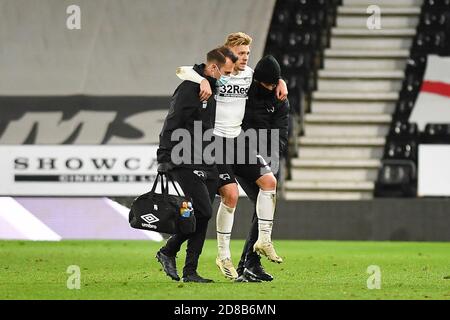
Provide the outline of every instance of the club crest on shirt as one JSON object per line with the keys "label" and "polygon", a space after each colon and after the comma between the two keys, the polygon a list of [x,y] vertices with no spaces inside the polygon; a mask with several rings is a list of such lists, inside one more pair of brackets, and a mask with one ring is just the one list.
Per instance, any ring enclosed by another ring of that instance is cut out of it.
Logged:
{"label": "club crest on shirt", "polygon": [[195,170],[192,172],[198,176],[198,177],[205,178],[206,176],[204,172],[203,171]]}
{"label": "club crest on shirt", "polygon": [[221,174],[220,173],[219,178],[224,181],[232,179],[231,178],[229,174]]}

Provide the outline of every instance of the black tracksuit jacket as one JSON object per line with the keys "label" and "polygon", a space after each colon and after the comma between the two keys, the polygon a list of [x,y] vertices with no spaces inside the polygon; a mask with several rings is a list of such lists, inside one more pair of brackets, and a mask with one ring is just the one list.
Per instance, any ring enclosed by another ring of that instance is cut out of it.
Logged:
{"label": "black tracksuit jacket", "polygon": [[[171,99],[170,108],[159,137],[160,142],[157,152],[157,159],[158,163],[164,163],[171,162],[171,153],[174,146],[180,142],[171,140],[172,133],[177,129],[181,128],[185,129],[190,133],[191,139],[191,161],[187,164],[183,163],[178,166],[183,167],[208,168],[214,165],[205,164],[202,156],[204,148],[211,142],[201,140],[202,144],[201,148],[194,148],[195,141],[194,138],[194,121],[201,121],[201,134],[203,135],[206,130],[213,129],[215,121],[216,102],[213,93],[206,103],[199,102],[199,91],[200,85],[190,81],[183,81],[176,89]],[[204,77],[205,64],[194,65],[194,70]],[[215,90],[216,86],[216,79],[209,77],[205,77],[210,83],[212,89]],[[194,164],[194,153],[203,160],[201,164]]]}
{"label": "black tracksuit jacket", "polygon": [[249,89],[248,98],[246,105],[245,114],[242,126],[244,130],[250,129],[268,129],[267,144],[267,149],[270,153],[270,135],[271,129],[279,129],[279,156],[282,157],[287,149],[288,141],[289,113],[289,102],[287,99],[284,101],[280,101],[276,98],[275,93],[267,97],[263,97],[258,94],[258,83],[254,81]]}

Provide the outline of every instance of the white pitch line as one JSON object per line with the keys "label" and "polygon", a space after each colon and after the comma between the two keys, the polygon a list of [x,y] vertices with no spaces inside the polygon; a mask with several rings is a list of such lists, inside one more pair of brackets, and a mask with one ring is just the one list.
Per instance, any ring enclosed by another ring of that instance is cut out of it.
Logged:
{"label": "white pitch line", "polygon": [[[105,202],[121,215],[128,223],[129,217],[129,213],[130,209],[108,198],[103,198]],[[136,229],[136,231],[138,231],[142,232],[145,236],[154,241],[160,242],[163,241],[163,236],[159,233],[152,231],[140,230]]]}
{"label": "white pitch line", "polygon": [[29,240],[38,241],[60,241],[62,237],[56,233],[36,217],[19,203],[10,197],[0,197],[0,217],[2,218],[12,225]]}

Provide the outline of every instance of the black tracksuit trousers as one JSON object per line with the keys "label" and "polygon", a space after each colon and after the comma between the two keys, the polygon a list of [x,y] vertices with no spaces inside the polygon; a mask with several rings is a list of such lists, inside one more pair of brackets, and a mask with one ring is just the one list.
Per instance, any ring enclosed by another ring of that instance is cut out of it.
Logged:
{"label": "black tracksuit trousers", "polygon": [[218,174],[216,166],[207,168],[200,169],[182,167],[178,167],[170,171],[171,175],[180,185],[185,195],[191,197],[193,202],[194,213],[196,217],[196,230],[194,233],[187,235],[179,233],[170,237],[165,245],[161,250],[165,254],[169,256],[175,256],[180,250],[182,244],[187,241],[186,259],[183,271],[183,277],[193,274],[197,271],[198,261],[202,251],[206,235],[208,223],[212,215],[212,203],[216,194],[218,186]]}

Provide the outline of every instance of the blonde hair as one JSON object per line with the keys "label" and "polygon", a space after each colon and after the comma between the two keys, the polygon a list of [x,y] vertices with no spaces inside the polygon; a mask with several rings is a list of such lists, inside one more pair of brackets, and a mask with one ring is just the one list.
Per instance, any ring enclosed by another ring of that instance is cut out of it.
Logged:
{"label": "blonde hair", "polygon": [[237,33],[232,33],[228,35],[225,43],[224,46],[229,47],[234,47],[242,45],[251,45],[252,41],[252,38],[248,35],[242,32],[235,32]]}

